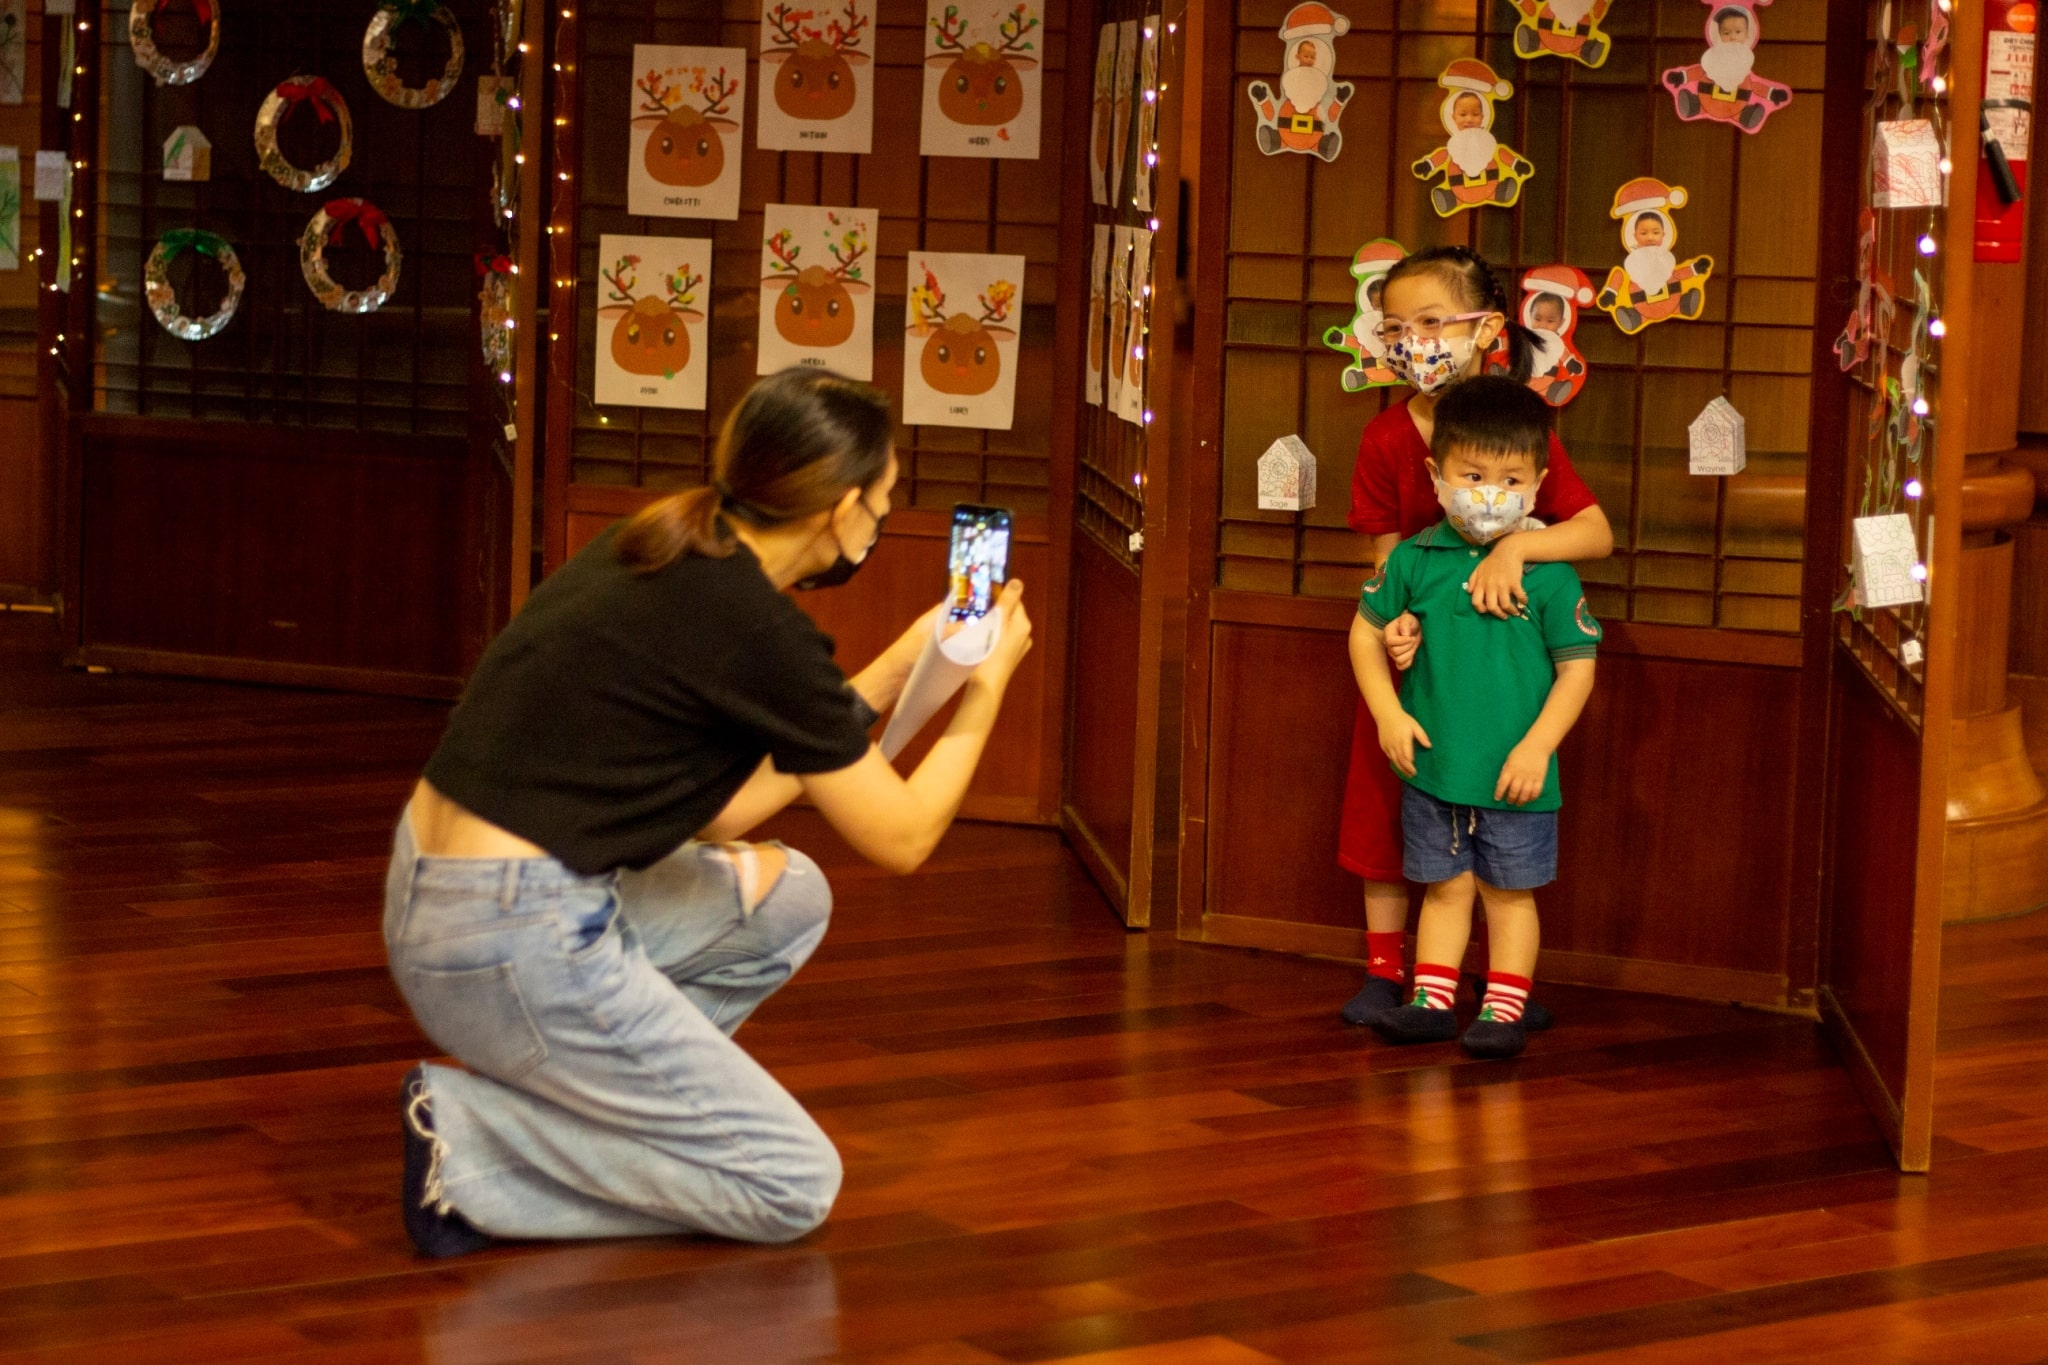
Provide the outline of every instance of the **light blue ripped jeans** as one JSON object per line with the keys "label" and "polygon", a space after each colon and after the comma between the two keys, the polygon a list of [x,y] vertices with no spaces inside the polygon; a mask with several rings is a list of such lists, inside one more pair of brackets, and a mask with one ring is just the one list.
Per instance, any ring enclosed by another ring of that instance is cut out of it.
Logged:
{"label": "light blue ripped jeans", "polygon": [[831,891],[815,862],[793,850],[775,887],[748,912],[733,859],[716,846],[691,843],[644,872],[584,877],[551,858],[497,860],[419,856],[408,819],[400,821],[390,867],[383,928],[393,976],[427,1036],[470,1069],[425,1066],[433,1128],[445,1148],[437,1171],[441,1197],[475,1227],[501,1237],[584,1238],[701,1232],[754,1242],[790,1241],[823,1222],[841,1185],[841,1160],[818,1124],[729,1035],[813,953],[828,925]]}

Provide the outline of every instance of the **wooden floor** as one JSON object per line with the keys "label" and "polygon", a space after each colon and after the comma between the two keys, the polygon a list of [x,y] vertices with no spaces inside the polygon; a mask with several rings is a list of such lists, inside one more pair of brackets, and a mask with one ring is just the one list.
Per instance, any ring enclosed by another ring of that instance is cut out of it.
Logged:
{"label": "wooden floor", "polygon": [[837,922],[818,958],[740,1036],[818,1115],[846,1155],[846,1191],[828,1228],[800,1245],[766,1250],[691,1240],[503,1248],[451,1263],[415,1260],[398,1225],[396,1085],[424,1048],[386,975],[376,926],[390,821],[444,717],[432,704],[59,672],[48,661],[48,622],[0,614],[0,1361],[677,1361],[714,1365],[813,1359],[1222,1365],[1271,1361],[2022,1362],[2048,1358],[2048,915],[1952,933],[1947,943],[1938,1147],[1931,1177],[1899,1177],[1811,1025],[1764,1014],[1584,990],[1547,990],[1562,1023],[1513,1064],[1467,1062],[1452,1046],[1395,1051],[1335,1021],[1350,969],[1124,933],[1053,835],[963,826],[912,880],[874,875],[802,818],[784,830],[835,869]]}

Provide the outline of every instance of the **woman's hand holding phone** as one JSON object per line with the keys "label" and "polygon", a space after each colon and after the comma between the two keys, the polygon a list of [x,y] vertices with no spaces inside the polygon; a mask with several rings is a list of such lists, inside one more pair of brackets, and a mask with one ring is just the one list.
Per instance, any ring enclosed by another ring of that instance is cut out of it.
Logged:
{"label": "woman's hand holding phone", "polygon": [[1001,614],[1000,638],[991,654],[974,669],[972,679],[1001,695],[1032,644],[1032,624],[1022,600],[1024,587],[1022,579],[1013,578],[1005,583],[997,599],[995,610]]}

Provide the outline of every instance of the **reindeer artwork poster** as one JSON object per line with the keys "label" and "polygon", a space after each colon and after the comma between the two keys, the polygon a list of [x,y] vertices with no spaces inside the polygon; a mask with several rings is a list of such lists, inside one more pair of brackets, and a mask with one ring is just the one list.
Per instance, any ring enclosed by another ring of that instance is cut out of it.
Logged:
{"label": "reindeer artwork poster", "polygon": [[1040,155],[1041,95],[1045,32],[1040,5],[1032,0],[929,0],[925,36],[925,72],[920,151],[922,155],[1035,160]]}
{"label": "reindeer artwork poster", "polygon": [[735,220],[739,214],[742,153],[741,136],[747,65],[746,49],[636,45],[633,50],[627,208],[631,215]]}
{"label": "reindeer artwork poster", "polygon": [[1154,234],[1148,229],[1130,229],[1129,282],[1125,292],[1125,305],[1129,313],[1122,329],[1123,341],[1120,353],[1112,356],[1112,362],[1120,367],[1121,384],[1117,391],[1115,408],[1119,416],[1136,425],[1144,424],[1150,287]]}
{"label": "reindeer artwork poster", "polygon": [[874,341],[873,250],[876,216],[873,210],[769,204],[764,211],[757,373],[770,374],[791,366],[822,368],[865,381],[872,378]]}
{"label": "reindeer artwork poster", "polygon": [[1119,29],[1115,22],[1102,25],[1096,50],[1091,104],[1090,167],[1092,201],[1099,205],[1108,205],[1113,197],[1110,179],[1113,108]]}
{"label": "reindeer artwork poster", "polygon": [[1139,21],[1127,20],[1117,24],[1117,49],[1111,110],[1111,138],[1109,172],[1109,201],[1113,206],[1121,202],[1124,173],[1129,156],[1139,39]]}
{"label": "reindeer artwork poster", "polygon": [[760,36],[762,88],[757,97],[757,144],[761,149],[870,153],[873,125],[873,81],[872,68],[874,0],[845,0],[833,9],[829,0],[764,0]]}
{"label": "reindeer artwork poster", "polygon": [[1085,370],[1085,397],[1090,405],[1103,406],[1105,394],[1105,346],[1107,334],[1108,275],[1112,234],[1111,224],[1096,224],[1093,228],[1093,254],[1090,275],[1090,293]]}
{"label": "reindeer artwork poster", "polygon": [[706,407],[708,347],[705,319],[709,299],[712,244],[709,239],[607,235],[600,236],[593,398],[596,404],[693,409]]}
{"label": "reindeer artwork poster", "polygon": [[1128,327],[1130,319],[1131,278],[1134,229],[1124,224],[1113,227],[1105,288],[1105,349],[1106,405],[1112,413],[1120,413],[1123,405],[1123,390],[1128,352]]}
{"label": "reindeer artwork poster", "polygon": [[902,419],[907,424],[1009,430],[1013,425],[1025,261],[1023,256],[912,251],[907,259],[906,335]]}
{"label": "reindeer artwork poster", "polygon": [[1140,30],[1137,85],[1133,95],[1136,126],[1135,142],[1131,152],[1133,168],[1133,205],[1142,212],[1150,212],[1154,206],[1157,129],[1159,110],[1157,91],[1158,77],[1159,37],[1162,21],[1159,15],[1148,15],[1142,22]]}

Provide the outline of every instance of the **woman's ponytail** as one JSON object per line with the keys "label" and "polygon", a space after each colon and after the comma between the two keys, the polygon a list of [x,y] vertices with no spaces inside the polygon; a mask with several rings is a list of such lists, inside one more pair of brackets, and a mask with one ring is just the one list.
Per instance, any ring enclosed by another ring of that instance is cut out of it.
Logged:
{"label": "woman's ponytail", "polygon": [[656,500],[625,522],[613,545],[619,560],[638,574],[654,574],[685,555],[726,558],[736,546],[731,520],[762,529],[802,519],[832,508],[849,489],[870,487],[886,473],[893,445],[894,425],[885,393],[830,372],[791,367],[756,383],[727,417],[716,448],[710,484]]}

